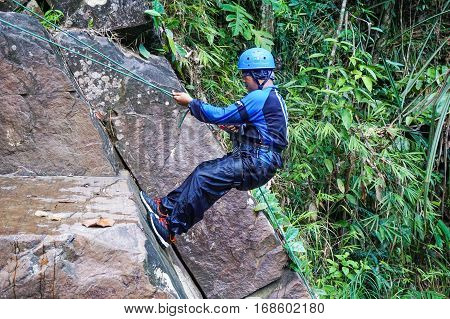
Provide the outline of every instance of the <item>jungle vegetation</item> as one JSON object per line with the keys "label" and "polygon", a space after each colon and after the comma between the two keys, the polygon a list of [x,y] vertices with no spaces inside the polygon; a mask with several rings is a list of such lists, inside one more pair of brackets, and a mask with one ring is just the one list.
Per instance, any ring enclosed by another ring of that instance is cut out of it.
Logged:
{"label": "jungle vegetation", "polygon": [[[146,11],[159,31],[164,44],[158,51],[169,58],[192,95],[219,105],[229,105],[245,93],[236,64],[239,54],[246,48],[258,46],[271,50],[277,59],[277,83],[287,103],[289,116],[289,147],[284,153],[285,167],[272,181],[268,196],[276,211],[276,217],[300,261],[299,265],[291,264],[294,269],[305,276],[318,295],[323,298],[447,298],[450,294],[449,246],[450,190],[449,43],[450,1],[446,0],[256,0],[227,1],[213,0],[154,0],[151,10]],[[143,42],[140,46],[142,55],[147,51]]]}

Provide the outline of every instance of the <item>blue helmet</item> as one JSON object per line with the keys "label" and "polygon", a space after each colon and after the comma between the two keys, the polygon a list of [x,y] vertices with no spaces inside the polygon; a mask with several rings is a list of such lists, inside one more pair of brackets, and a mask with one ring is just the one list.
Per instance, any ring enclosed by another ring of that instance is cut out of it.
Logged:
{"label": "blue helmet", "polygon": [[239,58],[238,65],[238,70],[248,70],[269,69],[275,69],[275,63],[273,55],[267,50],[262,48],[252,48],[243,52]]}

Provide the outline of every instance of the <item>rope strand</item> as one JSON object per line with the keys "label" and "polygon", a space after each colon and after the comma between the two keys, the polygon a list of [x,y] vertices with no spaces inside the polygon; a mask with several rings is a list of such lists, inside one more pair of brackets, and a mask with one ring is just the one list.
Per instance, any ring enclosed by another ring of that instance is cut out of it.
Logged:
{"label": "rope strand", "polygon": [[173,96],[172,93],[149,82],[133,75],[134,74],[128,74],[111,66],[99,61],[92,58],[84,54],[78,52],[74,50],[55,42],[33,32],[19,26],[13,24],[7,21],[0,18],[0,22],[1,22],[15,29],[17,29],[28,34],[37,39],[51,44],[56,46],[69,52],[84,58],[95,63],[107,68],[125,76],[132,78],[140,82],[145,84],[150,87],[154,88],[171,97]]}
{"label": "rope strand", "polygon": [[[44,21],[50,25],[57,30],[61,32],[87,48],[88,49],[99,55],[103,58],[131,74],[133,79],[139,79],[143,81],[148,85],[147,83],[152,83],[141,76],[135,73],[126,67],[101,52],[92,45],[90,45],[68,32],[64,30],[56,24],[31,10],[16,0],[9,0],[21,8],[35,16],[39,19]],[[151,87],[158,90],[167,95],[172,96],[171,92],[163,89],[154,84],[151,85]]]}

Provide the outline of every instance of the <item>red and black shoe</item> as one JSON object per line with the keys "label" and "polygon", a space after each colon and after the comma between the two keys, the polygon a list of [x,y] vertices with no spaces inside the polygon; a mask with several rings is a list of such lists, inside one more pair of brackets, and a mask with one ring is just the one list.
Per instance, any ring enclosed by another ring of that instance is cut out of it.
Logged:
{"label": "red and black shoe", "polygon": [[154,214],[149,214],[149,217],[152,228],[156,236],[156,237],[163,248],[167,248],[171,244],[175,243],[175,236],[174,234],[170,232],[167,220],[167,217],[159,217],[159,218]]}
{"label": "red and black shoe", "polygon": [[161,217],[166,217],[169,215],[164,213],[161,210],[161,199],[156,197],[153,199],[146,193],[142,191],[141,190],[140,195],[141,200],[146,208],[150,213],[155,214],[158,218]]}

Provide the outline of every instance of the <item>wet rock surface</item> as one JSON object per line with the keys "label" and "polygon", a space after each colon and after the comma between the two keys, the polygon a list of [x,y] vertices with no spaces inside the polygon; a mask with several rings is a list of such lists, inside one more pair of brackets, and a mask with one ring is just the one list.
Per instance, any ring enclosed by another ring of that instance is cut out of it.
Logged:
{"label": "wet rock surface", "polygon": [[[0,163],[0,174],[33,175],[115,175],[117,165],[113,157],[110,142],[99,127],[96,128],[91,116],[89,107],[78,94],[66,71],[62,60],[57,51],[47,43],[35,40],[31,36],[0,23],[0,110]],[[43,27],[34,19],[25,15],[13,13],[0,13],[0,18],[21,26],[42,36],[48,37]]]}
{"label": "wet rock surface", "polygon": [[64,24],[65,27],[90,28],[98,30],[113,30],[136,27],[148,24],[151,20],[145,16],[144,11],[149,9],[148,1],[142,0],[86,0],[82,1],[78,0],[47,0],[51,7],[63,11],[65,19]]}
{"label": "wet rock surface", "polygon": [[[194,286],[178,267],[171,251],[162,252],[143,219],[144,212],[137,196],[136,188],[130,178],[126,174],[116,177],[0,177],[0,220],[0,298],[193,298],[201,296]],[[98,217],[111,219],[116,222],[112,227],[102,228],[87,228],[82,225],[83,220]],[[46,212],[48,216],[38,217],[43,215],[35,212]]]}

